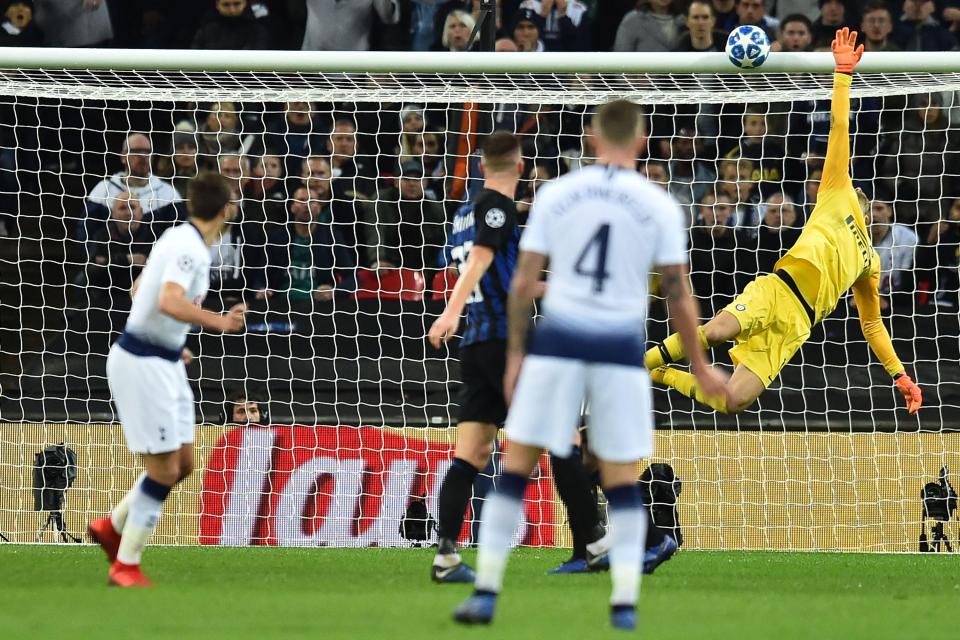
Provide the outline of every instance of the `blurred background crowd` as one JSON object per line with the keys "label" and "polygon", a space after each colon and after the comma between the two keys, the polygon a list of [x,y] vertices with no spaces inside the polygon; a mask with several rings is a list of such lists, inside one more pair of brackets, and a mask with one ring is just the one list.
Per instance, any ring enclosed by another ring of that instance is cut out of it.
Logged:
{"label": "blurred background crowd", "polygon": [[[18,237],[18,200],[24,192],[44,193],[43,173],[61,176],[66,238],[83,257],[70,277],[81,299],[129,286],[164,227],[184,219],[186,186],[200,168],[217,169],[234,184],[236,219],[214,253],[213,278],[220,302],[241,299],[276,306],[327,301],[391,282],[396,291],[446,291],[456,275],[445,271],[447,222],[480,184],[476,149],[483,134],[499,128],[518,133],[528,162],[517,198],[525,213],[543,182],[593,161],[589,105],[355,103],[212,103],[136,105],[19,99],[0,106],[0,236]],[[795,239],[815,203],[831,123],[828,100],[800,100],[786,103],[647,105],[651,142],[637,169],[679,198],[689,215],[693,281],[708,313],[726,303],[755,273],[767,271]],[[79,47],[461,51],[473,49],[470,38],[481,12],[480,0],[141,0],[9,0],[3,3],[3,44]],[[720,51],[730,28],[748,23],[765,28],[778,51],[824,50],[839,26],[857,28],[868,51],[956,49],[960,0],[891,2],[840,0],[641,0],[497,0],[497,51]],[[873,197],[872,234],[884,264],[884,294],[909,293],[913,302],[955,308],[960,217],[958,105],[952,92],[934,92],[902,97],[856,99],[851,110],[855,181]]]}

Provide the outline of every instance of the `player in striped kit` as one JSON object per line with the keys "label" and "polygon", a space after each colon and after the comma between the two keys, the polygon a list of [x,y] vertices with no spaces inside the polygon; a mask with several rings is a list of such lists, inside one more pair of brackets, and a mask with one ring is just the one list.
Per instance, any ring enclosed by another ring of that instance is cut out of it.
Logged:
{"label": "player in striped kit", "polygon": [[124,331],[112,347],[107,360],[108,381],[129,450],[141,456],[145,470],[109,516],[89,522],[87,534],[104,549],[111,564],[108,583],[119,587],[141,587],[153,584],[139,569],[142,552],[157,523],[165,500],[174,485],[189,475],[193,468],[194,417],[193,396],[184,366],[193,356],[184,345],[191,324],[221,332],[235,332],[243,329],[245,305],[236,305],[223,315],[199,307],[209,288],[210,246],[220,237],[231,214],[229,184],[218,174],[204,171],[190,183],[188,207],[190,221],[167,230],[157,242],[141,274],[131,289],[132,306]]}
{"label": "player in striped kit", "polygon": [[[697,346],[697,309],[687,284],[686,235],[678,202],[635,172],[636,158],[646,141],[642,115],[636,105],[620,99],[600,107],[593,121],[598,164],[562,177],[540,189],[522,240],[508,306],[508,345],[504,389],[508,399],[516,391],[506,423],[507,446],[502,474],[482,516],[474,594],[454,611],[455,620],[469,624],[491,622],[514,533],[521,517],[523,494],[543,448],[563,457],[570,452],[583,398],[591,401],[590,441],[599,463],[610,515],[611,622],[617,629],[635,629],[646,517],[637,483],[637,460],[653,453],[652,391],[643,362],[645,346],[644,329],[648,308],[648,277],[654,269],[662,274],[661,288],[670,305],[673,321],[688,348]],[[725,375],[709,366],[705,353],[696,348],[692,366],[702,387],[724,394]],[[527,346],[527,331],[540,274],[549,261],[550,271],[541,317]]]}

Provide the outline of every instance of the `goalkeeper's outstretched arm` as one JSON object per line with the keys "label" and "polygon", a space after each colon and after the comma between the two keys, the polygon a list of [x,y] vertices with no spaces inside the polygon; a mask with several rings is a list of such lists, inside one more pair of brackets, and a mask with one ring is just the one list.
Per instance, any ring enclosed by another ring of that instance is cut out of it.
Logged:
{"label": "goalkeeper's outstretched arm", "polygon": [[831,125],[826,156],[821,181],[820,190],[843,188],[852,185],[849,169],[850,155],[849,128],[850,104],[850,89],[852,82],[852,74],[863,53],[863,45],[856,47],[857,32],[851,32],[847,27],[836,31],[836,36],[832,43],[832,49],[836,64],[834,76],[831,110]]}
{"label": "goalkeeper's outstretched arm", "polygon": [[873,260],[874,268],[854,283],[852,290],[859,314],[861,329],[874,354],[883,365],[887,373],[891,375],[896,385],[905,398],[909,414],[915,414],[922,405],[922,392],[906,372],[893,347],[891,338],[881,318],[879,286],[880,282],[879,258],[874,251]]}

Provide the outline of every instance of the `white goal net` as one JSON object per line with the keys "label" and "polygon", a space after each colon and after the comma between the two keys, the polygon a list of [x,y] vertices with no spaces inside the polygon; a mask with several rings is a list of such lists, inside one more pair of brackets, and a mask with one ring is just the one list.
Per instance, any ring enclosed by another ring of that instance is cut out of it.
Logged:
{"label": "white goal net", "polygon": [[[429,348],[424,335],[452,286],[445,245],[451,217],[482,184],[476,151],[485,133],[502,128],[521,136],[527,168],[516,199],[524,213],[545,181],[594,161],[589,120],[596,104],[624,96],[645,106],[651,140],[638,168],[681,201],[689,218],[692,280],[705,320],[772,264],[798,235],[815,202],[830,123],[830,73],[503,73],[191,71],[0,68],[0,534],[13,541],[53,540],[57,512],[74,535],[119,499],[139,470],[126,450],[107,387],[104,360],[129,311],[128,290],[159,233],[185,218],[184,188],[199,168],[217,169],[232,182],[238,217],[214,253],[213,284],[205,305],[218,309],[242,299],[251,306],[246,332],[235,337],[193,332],[187,344],[198,356],[188,368],[197,401],[196,473],[173,492],[155,539],[168,544],[398,546],[429,543],[438,487],[452,455],[459,374],[456,345],[448,352]],[[920,493],[960,470],[960,329],[958,325],[960,210],[960,68],[957,73],[875,73],[855,76],[851,112],[852,176],[874,200],[871,233],[883,261],[883,314],[899,355],[925,394],[919,418],[906,415],[889,377],[870,354],[849,300],[842,301],[754,406],[737,417],[718,415],[672,392],[656,391],[657,461],[671,463],[682,481],[680,521],[688,548],[895,551],[917,550],[922,524],[930,537],[950,499]],[[566,521],[545,459],[528,494],[523,544],[567,545]],[[265,415],[256,425],[236,425],[229,400],[239,394],[258,402]],[[480,477],[463,536],[471,540],[495,464]],[[667,332],[665,308],[654,299],[648,336],[659,341]],[[62,442],[76,453],[75,479],[55,449],[36,459],[43,448]],[[936,528],[956,545],[956,525]],[[713,357],[729,366],[724,346]]]}

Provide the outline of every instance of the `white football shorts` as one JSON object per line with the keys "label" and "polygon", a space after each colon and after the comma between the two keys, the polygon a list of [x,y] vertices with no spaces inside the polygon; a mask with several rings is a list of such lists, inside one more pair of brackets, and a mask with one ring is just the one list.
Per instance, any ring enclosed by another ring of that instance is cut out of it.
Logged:
{"label": "white football shorts", "polygon": [[506,436],[519,444],[544,448],[561,457],[570,455],[574,433],[578,428],[582,401],[586,398],[590,407],[588,430],[590,448],[596,456],[605,461],[623,463],[651,456],[653,451],[652,389],[647,371],[641,367],[601,363],[590,363],[577,359],[535,355],[528,355],[525,359],[506,422]]}
{"label": "white football shorts", "polygon": [[128,449],[134,453],[157,454],[175,451],[185,444],[194,442],[195,421],[192,390],[189,385],[184,363],[180,360],[173,362],[160,357],[136,356],[114,343],[109,353],[106,368],[109,387],[121,422]]}

